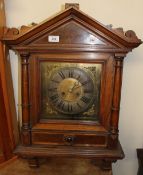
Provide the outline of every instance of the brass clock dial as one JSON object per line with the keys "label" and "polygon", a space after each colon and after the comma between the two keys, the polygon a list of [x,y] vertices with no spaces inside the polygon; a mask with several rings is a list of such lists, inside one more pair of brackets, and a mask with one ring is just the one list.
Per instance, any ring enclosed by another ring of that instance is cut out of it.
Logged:
{"label": "brass clock dial", "polygon": [[56,71],[52,72],[52,73],[49,79],[49,85],[47,90],[48,92],[48,99],[50,104],[58,111],[62,113],[69,114],[76,114],[85,112],[93,103],[95,90],[93,77],[91,72],[88,71],[77,67],[66,67],[62,68],[58,68]]}

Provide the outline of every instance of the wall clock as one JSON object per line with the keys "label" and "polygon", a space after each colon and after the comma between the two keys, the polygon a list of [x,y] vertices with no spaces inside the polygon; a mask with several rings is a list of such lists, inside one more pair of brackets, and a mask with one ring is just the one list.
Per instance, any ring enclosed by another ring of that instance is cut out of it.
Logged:
{"label": "wall clock", "polygon": [[31,166],[38,166],[38,158],[47,157],[77,157],[90,158],[100,162],[100,166],[104,169],[109,170],[113,162],[124,157],[124,154],[118,138],[119,133],[118,126],[122,75],[123,61],[126,54],[134,48],[139,46],[141,42],[133,31],[123,32],[122,28],[114,29],[109,26],[105,26],[81,12],[75,5],[66,5],[67,9],[51,19],[31,27],[26,26],[22,26],[20,30],[16,29],[8,29],[3,40],[8,47],[16,51],[20,55],[21,59],[22,112],[21,141],[14,153],[27,157]]}

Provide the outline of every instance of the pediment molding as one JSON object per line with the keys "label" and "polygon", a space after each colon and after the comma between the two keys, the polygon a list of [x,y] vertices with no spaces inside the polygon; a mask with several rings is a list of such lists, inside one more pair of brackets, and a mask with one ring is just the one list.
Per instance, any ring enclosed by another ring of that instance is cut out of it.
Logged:
{"label": "pediment molding", "polygon": [[[65,48],[69,46],[69,44],[74,45],[75,45],[76,48],[81,46],[85,44],[89,46],[89,50],[96,50],[103,47],[105,50],[106,45],[106,49],[110,49],[112,46],[112,49],[117,49],[121,51],[124,50],[123,52],[127,52],[140,45],[142,42],[141,40],[137,38],[135,32],[130,30],[126,32],[124,32],[122,28],[118,28],[114,29],[111,25],[107,26],[104,25],[93,19],[74,7],[70,7],[50,19],[46,20],[39,24],[34,23],[29,26],[23,26],[19,29],[14,28],[10,29],[10,28],[5,29],[5,34],[3,40],[4,41],[9,45],[14,48],[15,46],[20,48],[27,47],[34,47],[36,43],[36,41],[40,40],[40,36],[42,38],[48,36],[51,32],[51,34],[54,33],[57,28],[61,28],[66,25],[67,25],[71,22],[73,24],[79,25],[79,29],[83,28],[92,35],[101,41],[102,44],[94,43],[89,43],[83,42],[81,45],[81,43],[68,43],[68,46],[67,45],[67,43],[58,43],[62,45],[65,44]],[[52,43],[48,44],[48,42],[46,43],[41,43],[41,48],[43,45],[43,49],[48,45],[51,49],[52,47]],[[56,46],[55,42],[54,44],[54,48]]]}

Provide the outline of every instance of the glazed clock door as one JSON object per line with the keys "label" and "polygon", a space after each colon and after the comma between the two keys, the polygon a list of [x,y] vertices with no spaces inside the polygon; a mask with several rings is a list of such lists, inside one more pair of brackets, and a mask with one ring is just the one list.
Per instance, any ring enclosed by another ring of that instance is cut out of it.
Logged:
{"label": "glazed clock door", "polygon": [[52,62],[47,60],[48,61],[40,61],[39,68],[39,89],[40,94],[39,95],[41,103],[40,102],[40,107],[39,111],[41,119],[58,120],[72,120],[91,121],[89,120],[97,121],[98,119],[99,108],[100,98],[101,73],[101,64],[75,63],[56,62]]}
{"label": "glazed clock door", "polygon": [[[31,121],[33,121],[33,126],[37,123],[64,122],[68,123],[72,122],[77,123],[90,123],[96,127],[96,125],[107,128],[109,124],[106,121],[111,107],[112,93],[112,73],[114,69],[112,65],[114,59],[108,54],[92,54],[93,59],[89,61],[91,54],[88,54],[81,56],[78,54],[71,55],[67,54],[42,54],[40,55],[34,55],[30,57],[30,97],[31,105]],[[109,68],[110,72],[106,74]],[[108,81],[108,86],[105,85]],[[105,103],[106,100],[109,103]]]}

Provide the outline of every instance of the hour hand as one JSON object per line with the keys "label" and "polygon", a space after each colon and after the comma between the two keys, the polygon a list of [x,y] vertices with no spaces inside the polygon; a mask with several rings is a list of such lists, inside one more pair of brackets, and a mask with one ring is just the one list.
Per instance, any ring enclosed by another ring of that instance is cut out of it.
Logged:
{"label": "hour hand", "polygon": [[77,85],[78,87],[79,82],[76,81],[76,83],[75,81],[73,87],[69,89],[69,92],[72,92],[76,87]]}
{"label": "hour hand", "polygon": [[71,90],[74,90],[82,86],[83,85],[78,83],[80,82],[78,82],[77,86],[76,86]]}

